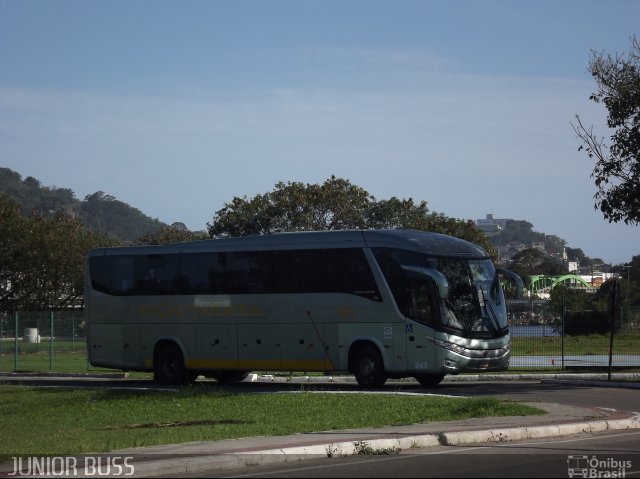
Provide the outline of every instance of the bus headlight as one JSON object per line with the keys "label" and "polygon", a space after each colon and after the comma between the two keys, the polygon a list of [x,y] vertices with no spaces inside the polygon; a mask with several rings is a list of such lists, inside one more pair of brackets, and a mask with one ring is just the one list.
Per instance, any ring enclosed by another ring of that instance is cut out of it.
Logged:
{"label": "bus headlight", "polygon": [[447,341],[437,340],[436,339],[436,344],[446,349],[456,353],[462,355],[468,354],[468,350],[465,348],[456,344]]}

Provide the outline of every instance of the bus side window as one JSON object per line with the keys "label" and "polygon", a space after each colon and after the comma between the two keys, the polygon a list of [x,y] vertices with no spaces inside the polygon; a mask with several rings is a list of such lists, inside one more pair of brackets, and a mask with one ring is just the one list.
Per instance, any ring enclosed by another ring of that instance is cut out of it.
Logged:
{"label": "bus side window", "polygon": [[133,282],[134,266],[133,257],[129,256],[123,256],[119,257],[115,257],[115,283],[116,289],[115,291],[117,294],[128,295],[133,292]]}
{"label": "bus side window", "polygon": [[172,294],[175,280],[178,275],[178,255],[164,255],[150,254],[152,255],[136,256],[135,269],[134,294]]}
{"label": "bus side window", "polygon": [[101,292],[114,295],[128,295],[133,293],[133,256],[99,256],[90,259],[90,276],[93,288]]}
{"label": "bus side window", "polygon": [[220,253],[224,255],[224,277],[223,294],[248,294],[265,293],[267,286],[265,279],[265,272],[267,268],[266,261],[268,261],[268,256],[265,252],[253,251],[246,252]]}
{"label": "bus side window", "polygon": [[358,248],[353,249],[325,250],[327,274],[331,281],[327,288],[338,293],[354,294],[375,301],[381,301],[381,297],[376,283],[367,260],[362,250]]}

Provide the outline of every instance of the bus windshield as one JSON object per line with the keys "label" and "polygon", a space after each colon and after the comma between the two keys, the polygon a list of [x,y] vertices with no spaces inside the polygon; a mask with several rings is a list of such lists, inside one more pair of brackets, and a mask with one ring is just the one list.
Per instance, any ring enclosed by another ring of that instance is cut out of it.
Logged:
{"label": "bus windshield", "polygon": [[[425,296],[425,284],[429,282],[436,283],[440,294],[432,294],[430,301],[439,303],[439,308],[431,307],[437,313],[430,315],[429,325],[437,329],[443,329],[464,337],[498,337],[507,334],[508,327],[504,296],[495,267],[489,258],[471,259],[448,257],[436,257],[412,251],[381,248],[374,252],[401,312],[408,318],[425,323],[422,316],[416,316],[411,308],[406,306],[417,303],[416,296]],[[417,276],[421,277],[422,281],[416,282]]]}
{"label": "bus windshield", "polygon": [[448,258],[438,259],[440,273],[444,274],[448,281],[448,296],[443,299],[444,307],[442,311],[442,324],[448,328],[462,331],[465,336],[485,333],[501,335],[508,330],[503,291],[500,286],[497,272],[490,259],[474,260],[467,260]]}

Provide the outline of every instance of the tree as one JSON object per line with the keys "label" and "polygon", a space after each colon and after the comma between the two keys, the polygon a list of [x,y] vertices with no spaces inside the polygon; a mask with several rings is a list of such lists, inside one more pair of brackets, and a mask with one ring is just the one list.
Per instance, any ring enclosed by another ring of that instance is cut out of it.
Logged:
{"label": "tree", "polygon": [[276,183],[274,191],[257,195],[251,199],[235,197],[214,215],[212,222],[207,224],[209,236],[213,238],[267,234],[279,232],[357,229],[372,229],[393,228],[429,231],[452,235],[480,245],[491,254],[495,252],[485,236],[476,226],[474,222],[450,218],[441,214],[429,212],[426,201],[417,204],[411,199],[400,199],[393,197],[387,200],[377,200],[365,190],[347,180],[332,176],[321,184],[305,184],[298,182]]}
{"label": "tree", "polygon": [[578,150],[585,150],[589,158],[597,160],[591,176],[595,179],[596,190],[594,209],[599,209],[610,223],[623,221],[627,224],[638,224],[640,220],[640,43],[634,35],[631,40],[631,51],[625,55],[617,54],[613,55],[592,51],[588,69],[597,83],[597,91],[589,97],[596,103],[603,103],[608,110],[607,125],[614,131],[610,138],[611,143],[608,147],[604,139],[596,135],[592,127],[586,128],[577,115],[577,124],[572,124],[577,136],[583,141]]}
{"label": "tree", "polygon": [[183,242],[205,239],[205,236],[203,232],[196,233],[189,231],[186,227],[174,226],[175,222],[172,226],[164,226],[154,233],[149,233],[142,236],[135,241],[135,245],[159,245],[172,243]]}
{"label": "tree", "polygon": [[554,276],[568,273],[567,266],[560,261],[551,257],[544,252],[535,248],[528,248],[516,253],[513,257],[510,269],[519,275],[524,280],[528,282],[528,277],[540,274]]}
{"label": "tree", "polygon": [[162,223],[145,215],[139,210],[101,191],[86,196],[79,209],[80,219],[92,230],[102,235],[121,239],[126,242],[131,242],[147,233],[154,233],[162,227]]}
{"label": "tree", "polygon": [[62,308],[79,304],[83,294],[84,268],[86,255],[89,249],[100,246],[111,246],[115,243],[89,231],[77,220],[60,213],[54,216],[43,215],[35,212],[26,217],[21,213],[19,204],[5,195],[0,194],[0,312],[5,313],[21,310],[45,310]]}

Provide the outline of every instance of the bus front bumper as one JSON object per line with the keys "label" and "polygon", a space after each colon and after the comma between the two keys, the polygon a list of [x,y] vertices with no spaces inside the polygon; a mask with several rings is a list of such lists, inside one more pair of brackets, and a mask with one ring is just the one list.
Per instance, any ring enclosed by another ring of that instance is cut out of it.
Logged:
{"label": "bus front bumper", "polygon": [[511,348],[510,344],[498,348],[476,349],[471,349],[452,343],[446,341],[436,340],[436,363],[443,374],[458,374],[464,372],[495,372],[507,370],[509,366],[511,354]]}

